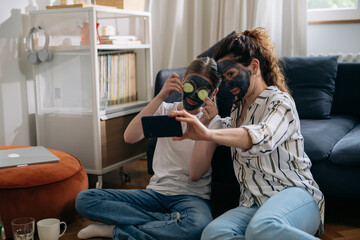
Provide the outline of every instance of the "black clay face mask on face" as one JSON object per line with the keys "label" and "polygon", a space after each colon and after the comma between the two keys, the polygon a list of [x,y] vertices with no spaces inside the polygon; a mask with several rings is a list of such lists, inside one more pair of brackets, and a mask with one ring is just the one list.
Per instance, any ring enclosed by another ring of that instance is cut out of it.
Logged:
{"label": "black clay face mask on face", "polygon": [[209,82],[203,78],[195,75],[189,75],[185,80],[183,84],[184,85],[183,92],[183,103],[184,107],[187,111],[191,111],[201,107],[205,104],[204,103],[205,98],[209,96],[212,92],[211,90],[212,88]]}
{"label": "black clay face mask on face", "polygon": [[239,100],[243,98],[248,90],[250,83],[250,81],[251,71],[229,60],[225,60],[221,62],[218,62],[218,68],[220,73],[222,77],[222,80],[221,84],[225,85],[225,87],[229,89],[230,93],[231,91],[235,97]]}

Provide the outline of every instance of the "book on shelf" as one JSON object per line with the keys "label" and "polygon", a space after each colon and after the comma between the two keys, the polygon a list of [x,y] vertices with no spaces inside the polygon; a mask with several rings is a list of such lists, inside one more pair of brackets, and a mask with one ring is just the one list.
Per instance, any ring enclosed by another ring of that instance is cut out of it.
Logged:
{"label": "book on shelf", "polygon": [[103,111],[107,106],[108,106],[136,101],[137,99],[136,72],[136,56],[135,52],[122,52],[120,53],[114,53],[102,54],[98,56],[99,60],[99,86],[100,104]]}
{"label": "book on shelf", "polygon": [[105,44],[120,45],[125,45],[132,46],[141,45],[141,41],[139,40],[125,40],[109,39],[101,39],[101,44]]}
{"label": "book on shelf", "polygon": [[102,40],[118,40],[129,41],[138,40],[136,36],[130,35],[101,35],[100,38]]}
{"label": "book on shelf", "polygon": [[101,37],[100,35],[101,44],[105,44],[122,45],[129,45],[131,46],[136,45],[140,45],[141,43],[141,41],[136,38],[138,37],[131,35],[102,35]]}

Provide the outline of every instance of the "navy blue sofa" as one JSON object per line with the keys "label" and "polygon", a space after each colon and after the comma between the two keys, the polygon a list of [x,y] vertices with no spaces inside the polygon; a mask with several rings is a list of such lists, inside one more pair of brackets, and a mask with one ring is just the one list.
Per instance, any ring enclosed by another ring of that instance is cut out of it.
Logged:
{"label": "navy blue sofa", "polygon": [[[301,131],[304,137],[305,151],[313,163],[311,170],[316,181],[326,197],[334,197],[356,199],[360,199],[360,84],[360,63],[337,63],[337,57],[287,57],[281,58],[285,76],[297,106],[301,123]],[[230,149],[224,146],[218,146],[214,154],[212,162],[212,191],[211,202],[214,216],[217,216],[225,211],[238,205],[239,193],[239,187],[233,171]],[[226,89],[220,88],[217,97],[217,103],[220,116],[224,117],[230,114],[232,102],[232,97]],[[158,93],[171,72],[175,72],[182,76],[187,68],[163,69],[157,75],[155,83],[155,95]],[[148,172],[152,175],[152,158],[154,149],[156,145],[156,139],[149,139],[147,147]],[[174,93],[165,101],[172,102],[181,100],[181,94]]]}

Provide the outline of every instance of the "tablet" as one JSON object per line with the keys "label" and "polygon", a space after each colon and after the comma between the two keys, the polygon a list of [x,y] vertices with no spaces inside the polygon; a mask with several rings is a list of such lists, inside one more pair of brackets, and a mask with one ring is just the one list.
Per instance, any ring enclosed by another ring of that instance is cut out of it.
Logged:
{"label": "tablet", "polygon": [[144,136],[148,138],[159,137],[165,137],[182,136],[182,131],[181,122],[176,120],[175,117],[170,117],[166,115],[162,115],[160,116],[145,116],[141,118],[144,135]]}

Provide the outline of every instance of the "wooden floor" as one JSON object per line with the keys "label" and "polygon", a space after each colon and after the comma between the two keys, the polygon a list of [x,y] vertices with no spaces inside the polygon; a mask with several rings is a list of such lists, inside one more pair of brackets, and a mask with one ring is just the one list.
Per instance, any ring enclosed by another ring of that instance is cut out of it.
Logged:
{"label": "wooden floor", "polygon": [[[327,199],[326,206],[325,233],[319,236],[322,240],[360,240],[360,205],[358,201],[333,199]],[[131,181],[121,183],[119,171],[112,172],[104,176],[103,188],[113,188],[132,189],[145,188],[151,176],[147,172],[146,160],[138,160],[125,166],[124,171],[129,177]],[[75,221],[69,224],[66,233],[59,240],[71,240],[78,239],[76,236],[78,231],[93,222],[82,217],[78,217]],[[96,178],[89,176],[90,187],[95,187]],[[92,238],[95,240],[102,240],[106,238]],[[350,208],[356,206],[356,210]]]}

